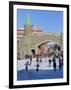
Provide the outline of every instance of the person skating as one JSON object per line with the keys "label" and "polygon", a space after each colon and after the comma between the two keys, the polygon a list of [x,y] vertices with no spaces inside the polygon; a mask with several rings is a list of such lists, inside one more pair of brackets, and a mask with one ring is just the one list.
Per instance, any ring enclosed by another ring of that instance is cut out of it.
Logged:
{"label": "person skating", "polygon": [[25,64],[25,69],[28,73],[28,67],[29,63],[28,60]]}
{"label": "person skating", "polygon": [[36,67],[36,71],[39,71],[39,63],[37,63]]}
{"label": "person skating", "polygon": [[29,56],[30,60],[30,66],[32,63],[32,55]]}
{"label": "person skating", "polygon": [[36,64],[37,63],[36,67],[36,71],[40,70],[39,69],[39,58],[37,54]]}
{"label": "person skating", "polygon": [[53,60],[53,66],[55,72],[56,70],[56,60],[54,55]]}
{"label": "person skating", "polygon": [[51,59],[49,59],[49,68],[51,65]]}
{"label": "person skating", "polygon": [[59,57],[59,67],[60,71],[62,67],[62,61],[60,55]]}

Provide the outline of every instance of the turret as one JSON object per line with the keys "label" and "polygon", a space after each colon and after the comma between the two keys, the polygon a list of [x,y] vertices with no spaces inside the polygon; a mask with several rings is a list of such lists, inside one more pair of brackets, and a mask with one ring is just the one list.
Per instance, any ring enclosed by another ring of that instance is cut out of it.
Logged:
{"label": "turret", "polygon": [[29,37],[30,35],[31,37],[32,31],[32,22],[29,14],[28,13],[25,20],[24,31],[24,35]]}

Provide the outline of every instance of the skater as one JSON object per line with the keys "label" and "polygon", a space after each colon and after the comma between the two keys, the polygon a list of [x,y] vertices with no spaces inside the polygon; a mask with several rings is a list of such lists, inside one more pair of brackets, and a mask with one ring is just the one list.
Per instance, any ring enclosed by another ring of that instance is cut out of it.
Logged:
{"label": "skater", "polygon": [[62,64],[63,67],[63,53],[61,56]]}
{"label": "skater", "polygon": [[54,55],[53,60],[53,66],[55,72],[56,70],[56,60]]}
{"label": "skater", "polygon": [[63,65],[63,56],[62,58],[62,67]]}
{"label": "skater", "polygon": [[32,55],[29,56],[30,60],[30,66],[32,63]]}
{"label": "skater", "polygon": [[40,54],[40,63],[42,63],[42,56]]}
{"label": "skater", "polygon": [[37,55],[36,60],[37,64],[39,61],[39,56]]}
{"label": "skater", "polygon": [[51,65],[51,59],[49,59],[49,68]]}
{"label": "skater", "polygon": [[60,55],[59,57],[59,67],[60,71],[62,67],[62,61]]}
{"label": "skater", "polygon": [[37,63],[36,68],[37,73],[39,70],[39,63]]}
{"label": "skater", "polygon": [[39,58],[37,54],[36,64],[37,63],[36,67],[36,71],[40,70],[39,69]]}
{"label": "skater", "polygon": [[28,73],[28,67],[29,63],[28,60],[25,64],[25,69]]}
{"label": "skater", "polygon": [[42,63],[42,59],[40,57],[40,63]]}

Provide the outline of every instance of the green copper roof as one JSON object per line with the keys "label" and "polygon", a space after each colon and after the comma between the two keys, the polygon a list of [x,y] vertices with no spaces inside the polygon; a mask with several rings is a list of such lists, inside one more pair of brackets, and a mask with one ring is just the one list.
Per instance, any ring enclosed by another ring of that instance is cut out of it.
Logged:
{"label": "green copper roof", "polygon": [[25,25],[32,25],[32,22],[29,14],[27,14],[25,22]]}

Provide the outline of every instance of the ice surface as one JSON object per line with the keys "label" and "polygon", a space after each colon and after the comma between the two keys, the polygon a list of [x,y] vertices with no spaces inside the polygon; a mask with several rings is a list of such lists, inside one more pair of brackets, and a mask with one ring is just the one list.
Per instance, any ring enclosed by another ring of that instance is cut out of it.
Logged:
{"label": "ice surface", "polygon": [[[30,66],[30,59],[27,59],[17,60],[17,70],[24,70],[25,68],[25,63],[28,61],[29,62],[28,69],[32,70],[30,69],[36,69],[37,61],[36,63],[36,58],[34,58],[33,57],[32,62]],[[52,70],[53,68],[53,62],[52,60],[50,67],[49,64],[49,58],[42,58],[42,62],[43,63],[39,62],[39,66],[40,64],[39,69],[42,70]],[[58,60],[56,60],[56,63],[57,67],[55,68],[58,68],[59,64]],[[39,59],[39,61],[40,61],[40,60]]]}

